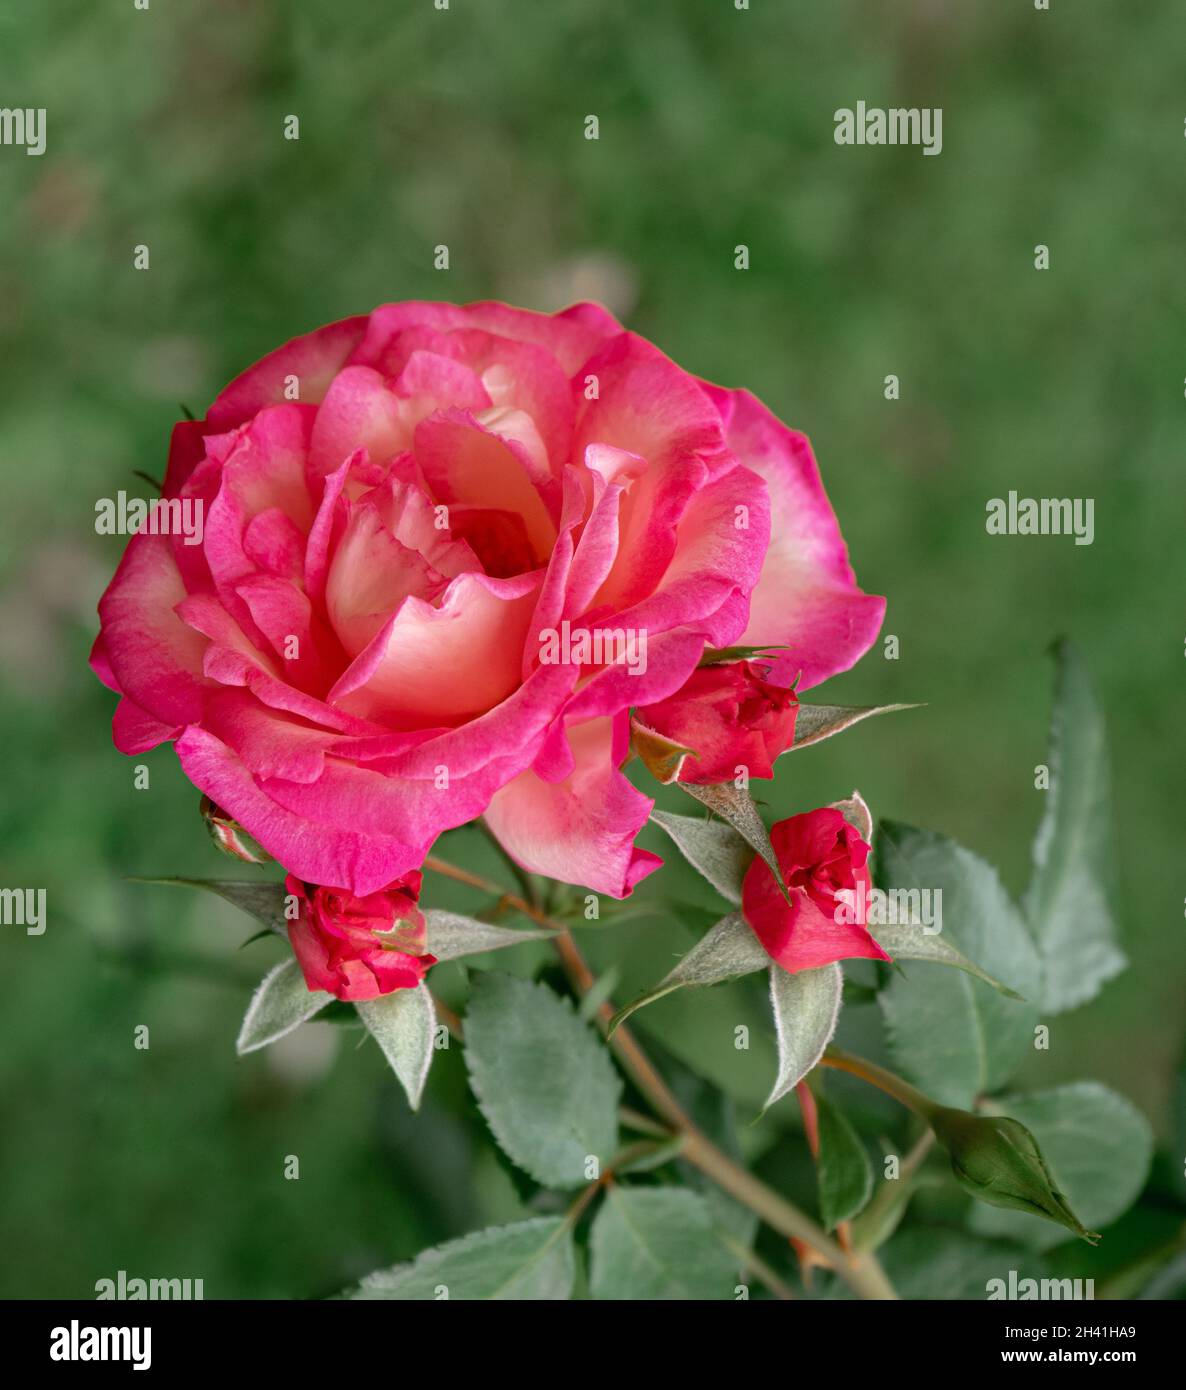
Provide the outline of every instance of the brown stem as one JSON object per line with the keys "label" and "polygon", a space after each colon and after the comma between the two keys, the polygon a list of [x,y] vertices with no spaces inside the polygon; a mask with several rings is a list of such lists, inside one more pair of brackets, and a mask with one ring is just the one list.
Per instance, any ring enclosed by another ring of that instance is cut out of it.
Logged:
{"label": "brown stem", "polygon": [[889,1095],[914,1112],[927,1123],[940,1107],[932,1100],[902,1078],[873,1062],[830,1046],[825,1051],[819,1064],[852,1073]]}
{"label": "brown stem", "polygon": [[619,1120],[625,1126],[637,1132],[653,1136],[670,1138],[672,1132],[649,1117],[629,1107],[623,1106],[619,1108]]}
{"label": "brown stem", "polygon": [[498,897],[501,903],[522,913],[541,926],[559,930],[564,929],[564,924],[556,922],[540,909],[522,897],[508,892],[500,885],[488,879],[430,855],[424,859],[424,868]]}

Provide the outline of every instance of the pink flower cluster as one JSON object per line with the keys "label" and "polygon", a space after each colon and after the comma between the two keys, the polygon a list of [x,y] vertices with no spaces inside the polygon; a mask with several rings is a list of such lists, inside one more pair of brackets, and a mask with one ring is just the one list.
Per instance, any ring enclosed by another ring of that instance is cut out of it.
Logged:
{"label": "pink flower cluster", "polygon": [[[762,777],[793,732],[795,676],[802,690],[851,665],[875,640],[885,602],[858,589],[808,442],[747,393],[704,384],[591,303],[548,316],[495,304],[394,303],[294,340],[249,369],[216,398],[205,419],[175,426],[163,494],[203,516],[202,537],[138,532],[102,599],[93,668],[122,697],[113,720],[116,746],[135,754],[172,739],[187,777],[300,881],[368,901],[418,869],[438,834],[480,816],[523,868],[621,898],[661,862],[634,843],[653,803],[623,775],[632,707],[701,743],[698,776],[707,779],[741,761]],[[602,661],[541,660],[546,640],[564,625],[600,638],[626,634],[631,661],[605,659],[612,642],[586,644]],[[735,645],[782,648],[761,676],[751,667],[697,669],[706,650]]]}

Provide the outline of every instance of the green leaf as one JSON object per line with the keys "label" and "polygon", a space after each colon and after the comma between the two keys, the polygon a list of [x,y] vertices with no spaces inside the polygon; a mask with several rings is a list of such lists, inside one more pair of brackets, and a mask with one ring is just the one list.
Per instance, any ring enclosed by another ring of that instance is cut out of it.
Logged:
{"label": "green leaf", "polygon": [[577,1009],[578,1016],[582,1023],[587,1023],[595,1019],[602,1006],[608,1002],[616,989],[620,978],[620,972],[617,966],[612,966],[596,978],[591,986],[581,999]]}
{"label": "green leaf", "polygon": [[740,913],[732,913],[718,921],[687,953],[659,984],[619,1010],[611,1021],[610,1033],[636,1010],[682,987],[693,986],[710,986],[754,972],[769,965],[769,958],[754,933]]}
{"label": "green leaf", "polygon": [[784,897],[789,902],[790,898],[767,831],[756,804],[748,791],[743,791],[729,783],[706,785],[679,783],[681,789],[725,820],[768,865]]}
{"label": "green leaf", "polygon": [[699,663],[700,667],[744,661],[759,661],[771,653],[790,650],[786,645],[773,644],[762,646],[750,646],[740,645],[717,649],[706,649]]}
{"label": "green leaf", "polygon": [[[1021,1003],[962,970],[936,969],[922,961],[904,976],[897,975],[878,995],[897,1069],[941,1104],[969,1107],[977,1095],[996,1090],[1007,1083],[1033,1045],[1033,1029],[1038,1017],[1036,1003]],[[934,833],[882,821],[878,838],[878,882],[885,890],[928,890],[942,893],[942,938],[1024,999],[1035,1002],[1040,996],[1040,962],[1020,915],[990,865],[950,839]],[[916,944],[930,940],[919,935]]]}
{"label": "green leaf", "polygon": [[841,1222],[854,1216],[863,1209],[871,1197],[873,1188],[873,1172],[869,1157],[864,1145],[846,1117],[826,1096],[817,1093],[815,1101],[818,1118],[819,1148],[817,1167],[820,1213],[826,1229],[831,1231]]}
{"label": "green leaf", "polygon": [[369,1275],[350,1297],[356,1300],[524,1300],[547,1301],[565,1300],[571,1297],[575,1268],[571,1231],[563,1217],[533,1219],[473,1233],[421,1253],[413,1262]]}
{"label": "green leaf", "polygon": [[837,734],[870,717],[885,713],[923,707],[919,704],[892,704],[884,706],[853,707],[833,705],[819,705],[799,703],[796,719],[794,742],[788,752],[792,752]]}
{"label": "green leaf", "polygon": [[213,893],[250,915],[271,931],[286,936],[288,923],[284,913],[287,893],[283,884],[173,877],[154,877],[132,876],[128,881],[153,885],[191,887]]}
{"label": "green leaf", "polygon": [[605,1048],[590,1027],[580,1022],[569,1004],[543,985],[496,973],[487,973],[476,980],[466,1016],[466,1059],[473,1091],[493,1135],[509,1157],[543,1186],[564,1190],[589,1182],[587,1159],[595,1157],[603,1170],[617,1150],[617,1108],[622,1087]]}
{"label": "green leaf", "polygon": [[424,911],[427,928],[427,951],[442,961],[517,945],[526,942],[550,938],[557,933],[545,930],[508,928],[436,908]]}
{"label": "green leaf", "polygon": [[[991,1107],[1025,1125],[1034,1135],[1054,1180],[1080,1220],[1094,1230],[1101,1230],[1122,1215],[1137,1198],[1147,1176],[1152,1154],[1152,1136],[1147,1120],[1128,1100],[1097,1082],[1079,1082],[1033,1093],[1002,1096]],[[973,1229],[983,1234],[1018,1239],[1037,1249],[1045,1249],[1066,1239],[1066,1234],[1029,1214],[976,1205],[970,1218]]]}
{"label": "green leaf", "polygon": [[236,1044],[240,1056],[263,1047],[287,1035],[333,1001],[333,996],[326,991],[310,991],[297,961],[291,958],[276,966],[265,975],[252,998],[244,1018]]}
{"label": "green leaf", "polygon": [[435,1013],[428,987],[422,983],[415,988],[399,989],[375,999],[357,1002],[356,1007],[364,1025],[379,1045],[405,1091],[412,1111],[418,1108],[432,1058],[436,1022]]}
{"label": "green leaf", "polygon": [[897,1234],[883,1247],[880,1256],[886,1272],[902,1300],[952,1300],[983,1301],[1008,1280],[1010,1271],[1017,1271],[1019,1278],[1042,1278],[1049,1272],[1042,1257],[1003,1242],[978,1239],[956,1229],[914,1226]]}
{"label": "green leaf", "polygon": [[838,963],[791,973],[774,963],[770,964],[770,990],[778,1043],[778,1078],[766,1102],[767,1109],[791,1090],[815,1067],[835,1030],[842,998],[843,976]]}
{"label": "green leaf", "polygon": [[668,833],[689,863],[733,906],[740,906],[742,881],[755,853],[732,827],[719,821],[683,816],[656,810],[651,813],[651,819]]}
{"label": "green leaf", "polygon": [[714,1228],[710,1209],[701,1195],[682,1188],[613,1186],[594,1220],[590,1239],[592,1296],[598,1300],[668,1300],[733,1299],[738,1281],[738,1263]]}
{"label": "green leaf", "polygon": [[1125,968],[1127,961],[1117,944],[1115,922],[1110,908],[1116,855],[1112,834],[1108,758],[1104,716],[1088,674],[1075,648],[1065,641],[1057,647],[1058,670],[1048,758],[1051,775],[1045,810],[1033,847],[1034,870],[1023,904],[1045,967],[1044,1009],[1051,1014],[1071,1009],[1094,997],[1108,980]]}
{"label": "green leaf", "polygon": [[913,960],[943,965],[961,970],[975,978],[981,980],[1008,998],[1021,1002],[1026,1002],[1023,997],[971,961],[940,934],[929,934],[924,931],[924,924],[920,921],[908,924],[869,924],[869,931],[894,961]]}

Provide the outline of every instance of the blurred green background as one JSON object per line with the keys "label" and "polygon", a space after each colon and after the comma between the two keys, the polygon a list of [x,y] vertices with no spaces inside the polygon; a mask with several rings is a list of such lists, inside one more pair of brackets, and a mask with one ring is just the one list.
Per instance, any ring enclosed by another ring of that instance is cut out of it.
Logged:
{"label": "blurred green background", "polygon": [[[152,789],[142,792],[108,738],[113,699],[84,668],[97,600],[123,545],[93,532],[95,498],[144,489],[132,469],[160,476],[179,402],[200,415],[223,382],[289,336],[392,299],[498,297],[542,310],[597,297],[693,372],[753,390],[812,439],[863,586],[890,598],[885,630],[901,639],[897,662],[875,650],[825,692],[838,702],[927,701],[927,709],[871,723],[794,761],[768,800],[782,814],[861,789],[876,813],[945,831],[995,862],[1020,893],[1041,805],[1032,770],[1044,757],[1055,636],[1077,639],[1110,715],[1127,972],[1090,1005],[1059,1019],[1029,1081],[1098,1077],[1135,1100],[1168,1146],[1167,1185],[1181,1173],[1174,1109],[1186,998],[1183,896],[1184,399],[1184,13],[1180,0],[1055,0],[1045,14],[1026,0],[756,0],[743,12],[729,0],[450,0],[291,0],[55,0],[0,10],[0,105],[48,108],[47,154],[0,148],[0,395],[3,783],[0,882],[48,888],[49,928],[42,938],[0,927],[5,993],[0,1068],[0,1295],[92,1296],[97,1278],[129,1274],[204,1277],[207,1297],[320,1295],[436,1241],[519,1211],[519,1196],[472,1113],[458,1050],[439,1056],[424,1113],[413,1122],[377,1051],[348,1031],[316,1024],[265,1054],[237,1062],[231,1046],[252,984],[278,954],[225,904],[121,881],[129,873],[224,874],[168,746],[146,756]],[[1014,488],[1024,495],[1094,497],[1096,543],[985,535],[985,502]],[[835,146],[832,113],[858,101],[944,108],[943,151]],[[604,958],[684,949],[688,929],[638,918],[597,936]],[[791,1115],[746,1132],[774,1182],[803,1185]],[[495,872],[478,837],[463,831],[442,852]],[[678,1036],[677,1011],[657,1005],[651,1037]],[[679,865],[668,879],[689,902],[702,892]],[[1149,1239],[1173,1226],[1154,1193]],[[285,1155],[300,1155],[300,1182],[282,1180]],[[132,269],[136,244],[150,246],[151,270]],[[436,244],[450,246],[451,269],[433,271]],[[286,115],[300,116],[300,141],[282,138]],[[1036,244],[1050,246],[1051,269],[1034,270]],[[901,400],[883,398],[888,373],[901,377]],[[137,1024],[150,1026],[151,1049],[132,1048]],[[584,140],[586,114],[600,117],[600,141]],[[750,270],[733,269],[736,244],[749,246]]]}

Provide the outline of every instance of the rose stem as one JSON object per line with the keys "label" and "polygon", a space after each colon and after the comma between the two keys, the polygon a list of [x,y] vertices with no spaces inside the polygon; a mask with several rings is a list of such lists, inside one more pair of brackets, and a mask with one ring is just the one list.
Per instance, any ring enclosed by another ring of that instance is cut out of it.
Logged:
{"label": "rose stem", "polygon": [[931,1118],[941,1107],[899,1076],[868,1060],[834,1047],[827,1047],[819,1064],[848,1072],[858,1077],[881,1090],[918,1115],[929,1124]]}
{"label": "rose stem", "polygon": [[[877,1229],[882,1218],[900,1197],[903,1183],[908,1184],[922,1164],[934,1142],[934,1133],[928,1127],[922,1134],[902,1161],[898,1179],[884,1179],[861,1215],[861,1220],[866,1228]],[[904,1201],[910,1200],[908,1192]]]}
{"label": "rose stem", "polygon": [[722,1232],[721,1239],[739,1261],[743,1267],[760,1280],[779,1301],[794,1301],[796,1296],[775,1271],[761,1256],[730,1234]]}
{"label": "rose stem", "polygon": [[[608,1041],[631,1078],[653,1107],[685,1140],[681,1155],[782,1235],[802,1240],[816,1249],[842,1280],[863,1299],[887,1300],[897,1296],[873,1255],[848,1256],[814,1221],[714,1145],[692,1121],[625,1025],[618,1027]],[[583,997],[595,981],[567,925],[551,917],[522,898],[506,892],[501,885],[430,855],[423,867],[496,896],[543,927],[558,933],[552,940],[574,989]],[[607,1000],[598,1008],[598,1018],[604,1032],[615,1011]]]}

